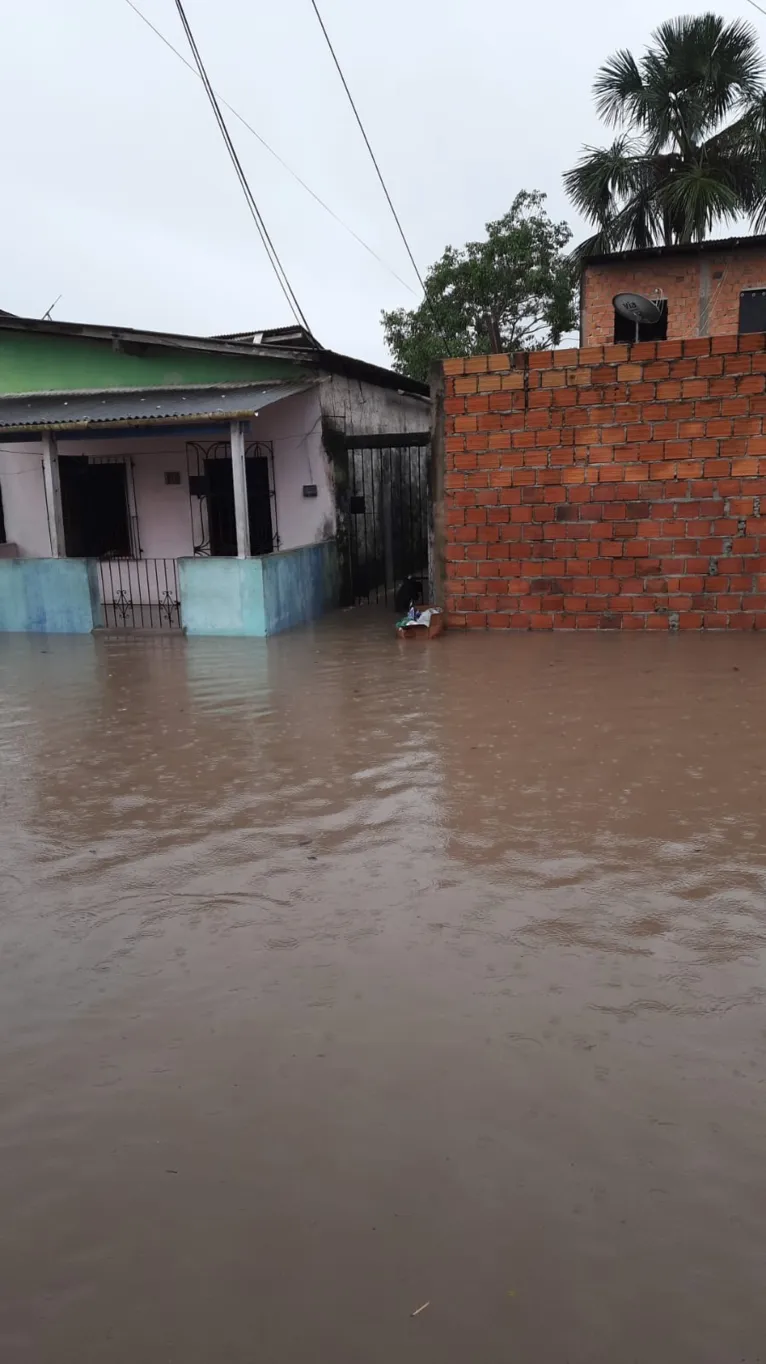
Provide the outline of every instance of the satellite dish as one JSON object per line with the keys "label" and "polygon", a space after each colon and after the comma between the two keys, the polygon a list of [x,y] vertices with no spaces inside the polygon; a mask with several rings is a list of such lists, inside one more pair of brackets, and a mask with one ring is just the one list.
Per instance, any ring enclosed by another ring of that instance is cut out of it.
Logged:
{"label": "satellite dish", "polygon": [[613,299],[613,306],[619,314],[635,324],[635,340],[639,341],[639,329],[641,324],[653,324],[659,322],[661,315],[661,310],[657,303],[642,295],[635,293],[626,292],[617,294]]}

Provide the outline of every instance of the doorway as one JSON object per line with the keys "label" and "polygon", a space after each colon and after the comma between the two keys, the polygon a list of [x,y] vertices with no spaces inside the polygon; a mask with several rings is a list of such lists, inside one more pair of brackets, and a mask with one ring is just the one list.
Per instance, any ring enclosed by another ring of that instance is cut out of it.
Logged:
{"label": "doorway", "polygon": [[[208,520],[211,555],[235,557],[237,553],[236,529],[232,466],[230,459],[211,458],[204,461],[207,496]],[[269,476],[267,459],[262,457],[249,457],[245,460],[251,555],[256,557],[273,551],[273,537],[271,521]]]}
{"label": "doorway", "polygon": [[131,556],[126,470],[124,463],[91,463],[87,457],[63,456],[59,462],[62,512],[67,557],[118,558]]}
{"label": "doorway", "polygon": [[[236,557],[237,549],[233,480],[230,443],[221,441],[208,445],[187,442],[187,462],[194,555]],[[250,553],[253,557],[269,554],[279,547],[276,499],[274,484],[273,449],[270,442],[260,441],[247,445],[245,464],[248,515],[250,539]]]}
{"label": "doorway", "polygon": [[341,485],[345,490],[338,505],[344,604],[357,604],[364,601],[393,602],[398,588],[408,577],[419,581],[427,594],[429,577],[430,435],[427,431],[345,437]]}

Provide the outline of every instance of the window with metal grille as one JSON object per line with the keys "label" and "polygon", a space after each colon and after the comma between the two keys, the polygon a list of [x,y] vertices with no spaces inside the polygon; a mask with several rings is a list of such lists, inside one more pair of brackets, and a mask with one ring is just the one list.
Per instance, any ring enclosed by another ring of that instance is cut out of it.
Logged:
{"label": "window with metal grille", "polygon": [[744,290],[740,294],[739,323],[738,329],[739,333],[766,332],[766,288]]}
{"label": "window with metal grille", "polygon": [[72,557],[131,557],[130,524],[127,497],[126,467],[123,461],[112,462],[108,459],[91,461],[88,457],[67,455],[61,458],[59,465],[63,522],[67,556]]}

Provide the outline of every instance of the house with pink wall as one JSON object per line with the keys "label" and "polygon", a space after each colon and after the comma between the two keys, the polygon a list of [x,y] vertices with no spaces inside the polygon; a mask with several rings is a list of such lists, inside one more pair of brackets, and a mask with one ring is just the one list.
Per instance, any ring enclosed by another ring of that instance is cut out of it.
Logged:
{"label": "house with pink wall", "polygon": [[426,439],[431,417],[427,388],[388,370],[328,351],[301,329],[219,338],[200,338],[0,317],[0,629],[184,628],[190,633],[266,634],[314,617],[344,599],[343,521],[348,502],[341,452],[357,439]]}

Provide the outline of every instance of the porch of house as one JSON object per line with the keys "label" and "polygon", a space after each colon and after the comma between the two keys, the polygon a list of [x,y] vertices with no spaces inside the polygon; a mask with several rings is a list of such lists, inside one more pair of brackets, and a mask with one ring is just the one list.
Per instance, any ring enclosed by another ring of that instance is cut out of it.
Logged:
{"label": "porch of house", "polygon": [[321,412],[317,385],[269,384],[158,393],[151,391],[19,400],[26,426],[3,435],[0,475],[6,543],[0,562],[0,630],[90,631],[94,629],[183,630],[190,634],[267,635],[319,616],[338,601],[334,500],[331,478],[321,439]]}

